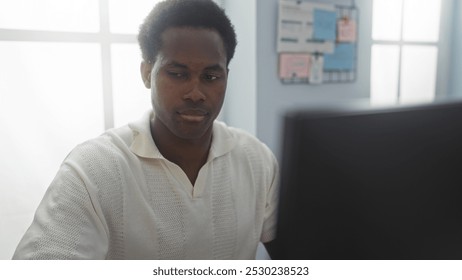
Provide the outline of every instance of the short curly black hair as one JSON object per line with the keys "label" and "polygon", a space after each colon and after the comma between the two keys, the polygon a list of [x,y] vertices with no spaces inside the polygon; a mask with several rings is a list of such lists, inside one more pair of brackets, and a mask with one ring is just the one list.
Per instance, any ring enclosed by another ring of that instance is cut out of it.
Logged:
{"label": "short curly black hair", "polygon": [[223,41],[227,55],[227,65],[233,57],[237,43],[234,27],[222,8],[219,7],[216,3],[211,0],[164,0],[156,5],[146,18],[140,27],[138,36],[138,40],[144,61],[151,63],[155,60],[158,52],[162,46],[162,42],[161,37],[163,32],[170,27],[194,27],[212,29],[216,30],[220,35]]}

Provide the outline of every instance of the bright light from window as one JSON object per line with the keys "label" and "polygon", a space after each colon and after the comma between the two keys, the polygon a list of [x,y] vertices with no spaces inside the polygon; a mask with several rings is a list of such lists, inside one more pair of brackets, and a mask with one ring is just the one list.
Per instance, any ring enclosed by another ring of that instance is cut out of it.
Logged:
{"label": "bright light from window", "polygon": [[12,0],[8,1],[0,1],[0,28],[52,31],[85,32],[98,32],[100,27],[99,22],[99,1],[91,0]]}
{"label": "bright light from window", "polygon": [[400,103],[416,103],[433,101],[435,95],[436,81],[437,57],[438,51],[436,47],[432,46],[404,46],[402,49],[403,54],[402,59],[401,76]]}
{"label": "bright light from window", "polygon": [[374,40],[389,40],[396,41],[400,40],[401,36],[401,30],[402,12],[403,0],[374,0],[373,7],[373,29],[372,36]]}
{"label": "bright light from window", "polygon": [[0,247],[0,258],[10,258],[17,243],[32,219],[33,214],[44,192],[55,175],[60,164],[75,145],[86,140],[97,136],[103,132],[104,126],[102,107],[101,56],[100,45],[94,44],[15,42],[0,42],[0,120],[1,134],[0,156],[0,213],[4,229],[0,236],[6,247]]}
{"label": "bright light from window", "polygon": [[371,68],[371,105],[384,105],[397,104],[398,96],[399,74],[398,76],[400,50],[398,46],[390,45],[375,45],[372,47]]}
{"label": "bright light from window", "polygon": [[51,162],[61,161],[73,146],[91,137],[98,136],[104,130],[101,72],[101,60],[100,47],[96,44],[20,42],[0,42],[0,84],[8,90],[1,92],[0,117],[1,127],[8,127],[7,132],[16,142],[12,143],[11,149],[18,148],[17,155],[23,155],[30,161],[38,161],[43,163],[35,165],[38,169],[34,172]]}
{"label": "bright light from window", "polygon": [[[139,70],[141,55],[134,36],[112,36],[100,28],[100,21],[109,17],[111,33],[137,34],[139,26],[158,0],[103,0],[109,4],[101,6],[105,10],[100,11],[100,0],[0,0],[0,29],[28,30],[32,32],[9,32],[7,40],[13,39],[18,41],[0,41],[0,135],[2,139],[0,147],[0,214],[0,259],[10,259],[16,246],[30,223],[36,208],[66,155],[79,143],[99,135],[104,131],[105,105],[114,106],[114,126],[120,126],[139,118],[143,112],[151,108],[150,93],[142,83]],[[99,36],[78,36],[79,43],[65,43],[69,37],[68,32],[89,32]],[[107,43],[111,46],[111,67],[103,67],[102,62],[108,55]],[[40,33],[33,31],[57,31],[46,35],[52,42],[35,42],[42,40]],[[105,94],[113,96],[114,104],[103,104]],[[103,93],[103,84],[111,82],[113,91]],[[112,116],[108,116],[107,123],[112,123]],[[101,71],[111,71],[111,75]],[[112,77],[112,81],[103,78]]]}
{"label": "bright light from window", "polygon": [[441,0],[405,0],[404,5],[403,39],[405,41],[433,42],[437,42],[439,38],[440,17],[441,5]]}
{"label": "bright light from window", "polygon": [[114,44],[111,49],[112,57],[112,70],[114,109],[114,121],[115,127],[121,126],[140,118],[144,112],[152,108],[150,94],[150,90],[145,87],[142,80],[140,72],[140,67],[141,57],[138,45],[134,44]]}
{"label": "bright light from window", "polygon": [[374,44],[372,48],[371,75],[371,104],[405,103],[428,102],[434,100],[435,96],[438,61],[438,45],[442,0],[374,0],[373,17],[373,39],[388,41],[386,46]]}
{"label": "bright light from window", "polygon": [[114,33],[137,34],[140,25],[148,14],[152,9],[156,3],[162,0],[138,0],[134,1],[130,0],[111,0],[108,1],[109,5],[110,31]]}

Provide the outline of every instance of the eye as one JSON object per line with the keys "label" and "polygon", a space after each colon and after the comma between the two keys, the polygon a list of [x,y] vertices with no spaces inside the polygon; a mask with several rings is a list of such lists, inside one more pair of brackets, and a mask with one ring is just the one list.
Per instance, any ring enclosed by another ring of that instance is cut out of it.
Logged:
{"label": "eye", "polygon": [[183,72],[173,71],[167,71],[167,73],[170,77],[178,79],[183,79],[187,77],[187,73]]}
{"label": "eye", "polygon": [[204,77],[204,79],[208,81],[212,81],[216,80],[220,78],[218,75],[210,74],[205,74]]}

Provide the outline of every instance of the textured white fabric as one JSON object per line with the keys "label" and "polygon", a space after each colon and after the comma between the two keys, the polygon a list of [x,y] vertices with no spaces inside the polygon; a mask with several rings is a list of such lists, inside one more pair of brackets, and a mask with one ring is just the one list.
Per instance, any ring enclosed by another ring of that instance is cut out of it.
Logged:
{"label": "textured white fabric", "polygon": [[271,241],[275,236],[278,169],[276,159],[268,148],[252,136],[240,130],[228,127],[218,121],[214,123],[212,144],[207,162],[200,171],[194,187],[180,167],[164,158],[153,142],[149,126],[150,112],[140,121],[118,129],[112,129],[99,137],[79,145],[66,158],[38,208],[33,222],[18,246],[13,259],[254,259],[258,243]]}

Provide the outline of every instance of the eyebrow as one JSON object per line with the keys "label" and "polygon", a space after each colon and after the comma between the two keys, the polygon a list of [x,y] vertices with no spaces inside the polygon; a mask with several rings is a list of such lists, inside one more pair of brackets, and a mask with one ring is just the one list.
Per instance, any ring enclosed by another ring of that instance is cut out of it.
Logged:
{"label": "eyebrow", "polygon": [[[219,64],[215,64],[205,67],[204,69],[208,71],[225,71],[225,69],[221,66]],[[171,62],[166,64],[166,66],[171,67],[176,67],[184,69],[188,69],[189,68],[187,65],[174,61]]]}
{"label": "eyebrow", "polygon": [[187,69],[188,67],[185,65],[174,61],[166,64],[164,65],[170,67],[175,67]]}
{"label": "eyebrow", "polygon": [[213,71],[223,71],[224,73],[225,69],[223,67],[218,64],[214,64],[216,65],[209,66],[205,68],[206,70]]}

